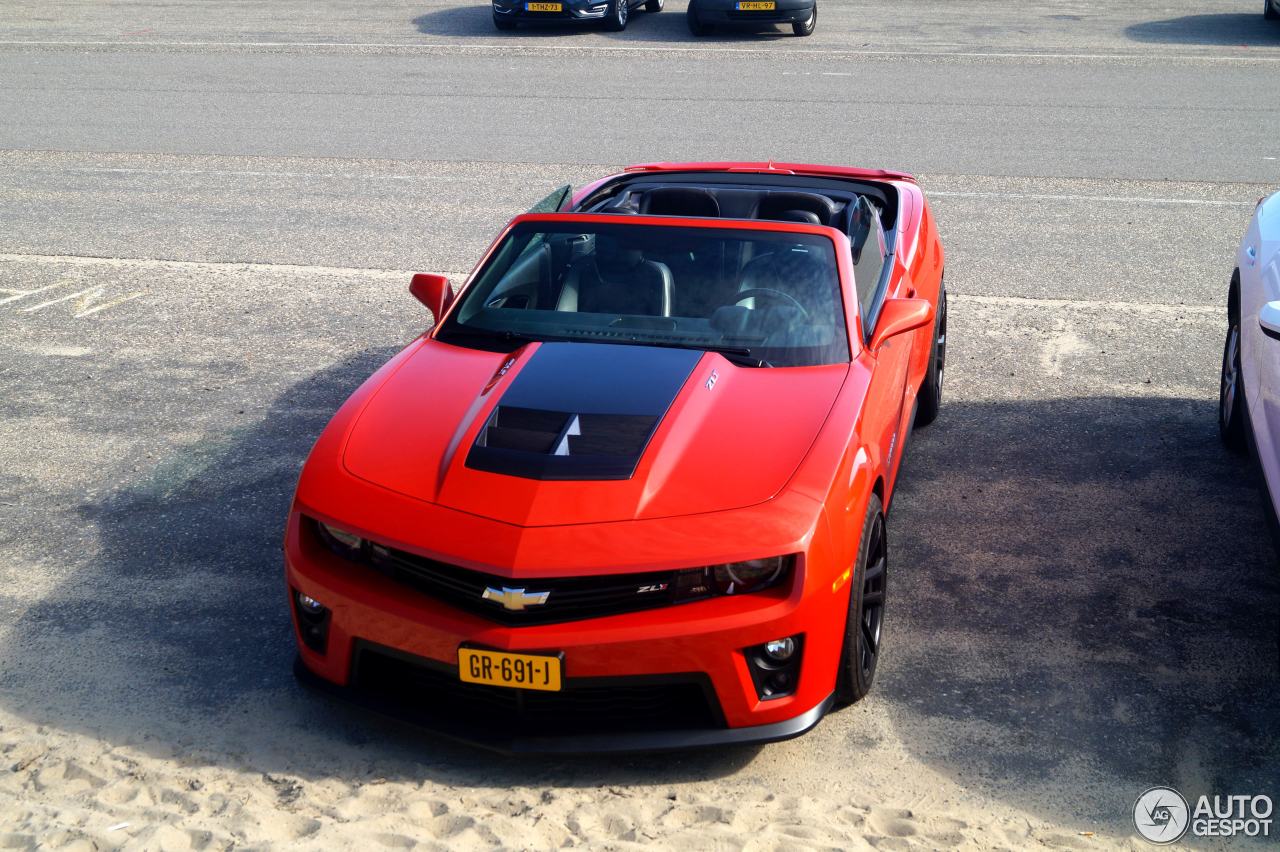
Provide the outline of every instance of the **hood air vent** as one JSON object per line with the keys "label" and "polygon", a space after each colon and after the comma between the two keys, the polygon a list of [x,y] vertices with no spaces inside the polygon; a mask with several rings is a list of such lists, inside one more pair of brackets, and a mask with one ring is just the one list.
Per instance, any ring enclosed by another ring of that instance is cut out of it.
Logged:
{"label": "hood air vent", "polygon": [[702,353],[694,351],[597,344],[550,343],[542,345],[505,393],[468,454],[466,465],[472,469],[542,480],[609,480],[630,478],[656,428]]}

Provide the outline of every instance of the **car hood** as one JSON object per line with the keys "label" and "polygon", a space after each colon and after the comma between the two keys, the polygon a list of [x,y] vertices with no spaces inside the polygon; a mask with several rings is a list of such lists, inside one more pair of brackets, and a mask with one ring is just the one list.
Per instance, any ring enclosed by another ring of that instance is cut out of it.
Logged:
{"label": "car hood", "polygon": [[762,503],[779,492],[798,467],[823,425],[847,372],[847,365],[794,368],[740,368],[717,354],[693,350],[587,343],[532,343],[511,354],[479,351],[425,339],[371,395],[349,431],[342,460],[350,474],[405,495],[510,524],[528,526],[584,524],[711,512]]}

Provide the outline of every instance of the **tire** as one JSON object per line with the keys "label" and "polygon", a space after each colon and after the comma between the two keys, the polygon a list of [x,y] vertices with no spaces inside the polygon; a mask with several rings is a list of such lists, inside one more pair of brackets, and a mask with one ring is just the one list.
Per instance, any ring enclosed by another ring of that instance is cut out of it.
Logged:
{"label": "tire", "polygon": [[1241,322],[1238,296],[1234,295],[1238,283],[1233,281],[1233,295],[1229,297],[1228,326],[1224,347],[1220,381],[1220,396],[1218,410],[1219,431],[1223,444],[1233,453],[1245,455],[1248,449],[1245,419],[1245,397],[1241,374],[1240,339]]}
{"label": "tire", "polygon": [[645,5],[645,11],[654,14],[661,12],[664,8],[665,0],[648,0]]}
{"label": "tire", "polygon": [[797,22],[792,24],[793,34],[798,37],[806,37],[812,34],[815,30],[818,16],[817,3],[815,2],[812,12],[808,20],[804,22]]}
{"label": "tire", "polygon": [[516,29],[516,23],[515,21],[499,17],[498,15],[494,14],[493,17],[493,22],[496,29],[500,31],[510,31]]}
{"label": "tire", "polygon": [[630,0],[613,0],[605,20],[605,26],[607,30],[617,32],[624,31],[629,20],[630,9],[629,6]]}
{"label": "tire", "polygon": [[935,332],[930,352],[928,369],[918,395],[914,427],[927,426],[937,418],[941,406],[945,368],[947,323],[947,303],[945,286],[941,288],[935,323]]}
{"label": "tire", "polygon": [[1280,11],[1273,6],[1272,0],[1264,0],[1264,18],[1267,20],[1280,20]]}
{"label": "tire", "polygon": [[864,697],[871,688],[881,648],[887,569],[887,529],[881,501],[874,493],[870,499],[862,531],[858,554],[850,582],[850,595],[835,695],[838,704],[845,707]]}
{"label": "tire", "polygon": [[687,25],[690,33],[696,37],[701,37],[709,35],[712,31],[712,26],[700,20],[694,8],[694,4],[691,2],[687,11],[686,18]]}

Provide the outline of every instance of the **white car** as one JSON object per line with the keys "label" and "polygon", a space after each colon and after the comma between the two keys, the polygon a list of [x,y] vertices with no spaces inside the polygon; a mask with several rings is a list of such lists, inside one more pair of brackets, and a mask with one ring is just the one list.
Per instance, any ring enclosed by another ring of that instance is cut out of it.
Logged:
{"label": "white car", "polygon": [[1228,327],[1223,356],[1219,411],[1220,434],[1227,447],[1239,453],[1247,452],[1252,438],[1270,496],[1272,510],[1279,508],[1280,488],[1280,191],[1258,203],[1240,246],[1228,296]]}

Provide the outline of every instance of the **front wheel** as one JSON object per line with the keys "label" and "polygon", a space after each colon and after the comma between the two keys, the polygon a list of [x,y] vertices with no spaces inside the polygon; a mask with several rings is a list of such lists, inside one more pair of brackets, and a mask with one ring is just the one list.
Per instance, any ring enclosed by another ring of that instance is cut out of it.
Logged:
{"label": "front wheel", "polygon": [[792,26],[794,35],[798,37],[806,37],[812,34],[816,30],[817,14],[817,5],[816,2],[807,21],[793,23]]}
{"label": "front wheel", "polygon": [[1263,0],[1264,4],[1264,18],[1267,20],[1280,20],[1280,10],[1279,10],[1273,6],[1273,0]]}
{"label": "front wheel", "polygon": [[852,704],[866,695],[872,686],[881,647],[887,571],[887,531],[882,504],[878,496],[872,494],[867,508],[858,555],[850,581],[850,596],[836,689],[836,700],[841,705]]}
{"label": "front wheel", "polygon": [[622,31],[626,28],[629,18],[629,0],[614,0],[612,5],[606,18],[606,28],[611,31]]}
{"label": "front wheel", "polygon": [[709,35],[712,31],[711,25],[703,22],[697,14],[694,8],[694,4],[691,2],[687,10],[686,19],[687,25],[691,34],[697,37],[701,37]]}
{"label": "front wheel", "polygon": [[666,0],[648,0],[645,5],[645,10],[650,13],[657,13],[662,11]]}
{"label": "front wheel", "polygon": [[940,409],[945,371],[947,328],[947,300],[945,286],[940,291],[940,296],[936,312],[935,333],[931,347],[927,371],[918,396],[914,426],[924,426],[933,422],[937,417]]}
{"label": "front wheel", "polygon": [[1243,454],[1247,449],[1244,418],[1244,395],[1241,371],[1240,336],[1240,312],[1238,306],[1233,306],[1229,312],[1227,333],[1225,340],[1220,383],[1219,420],[1220,436],[1225,446],[1234,453]]}

